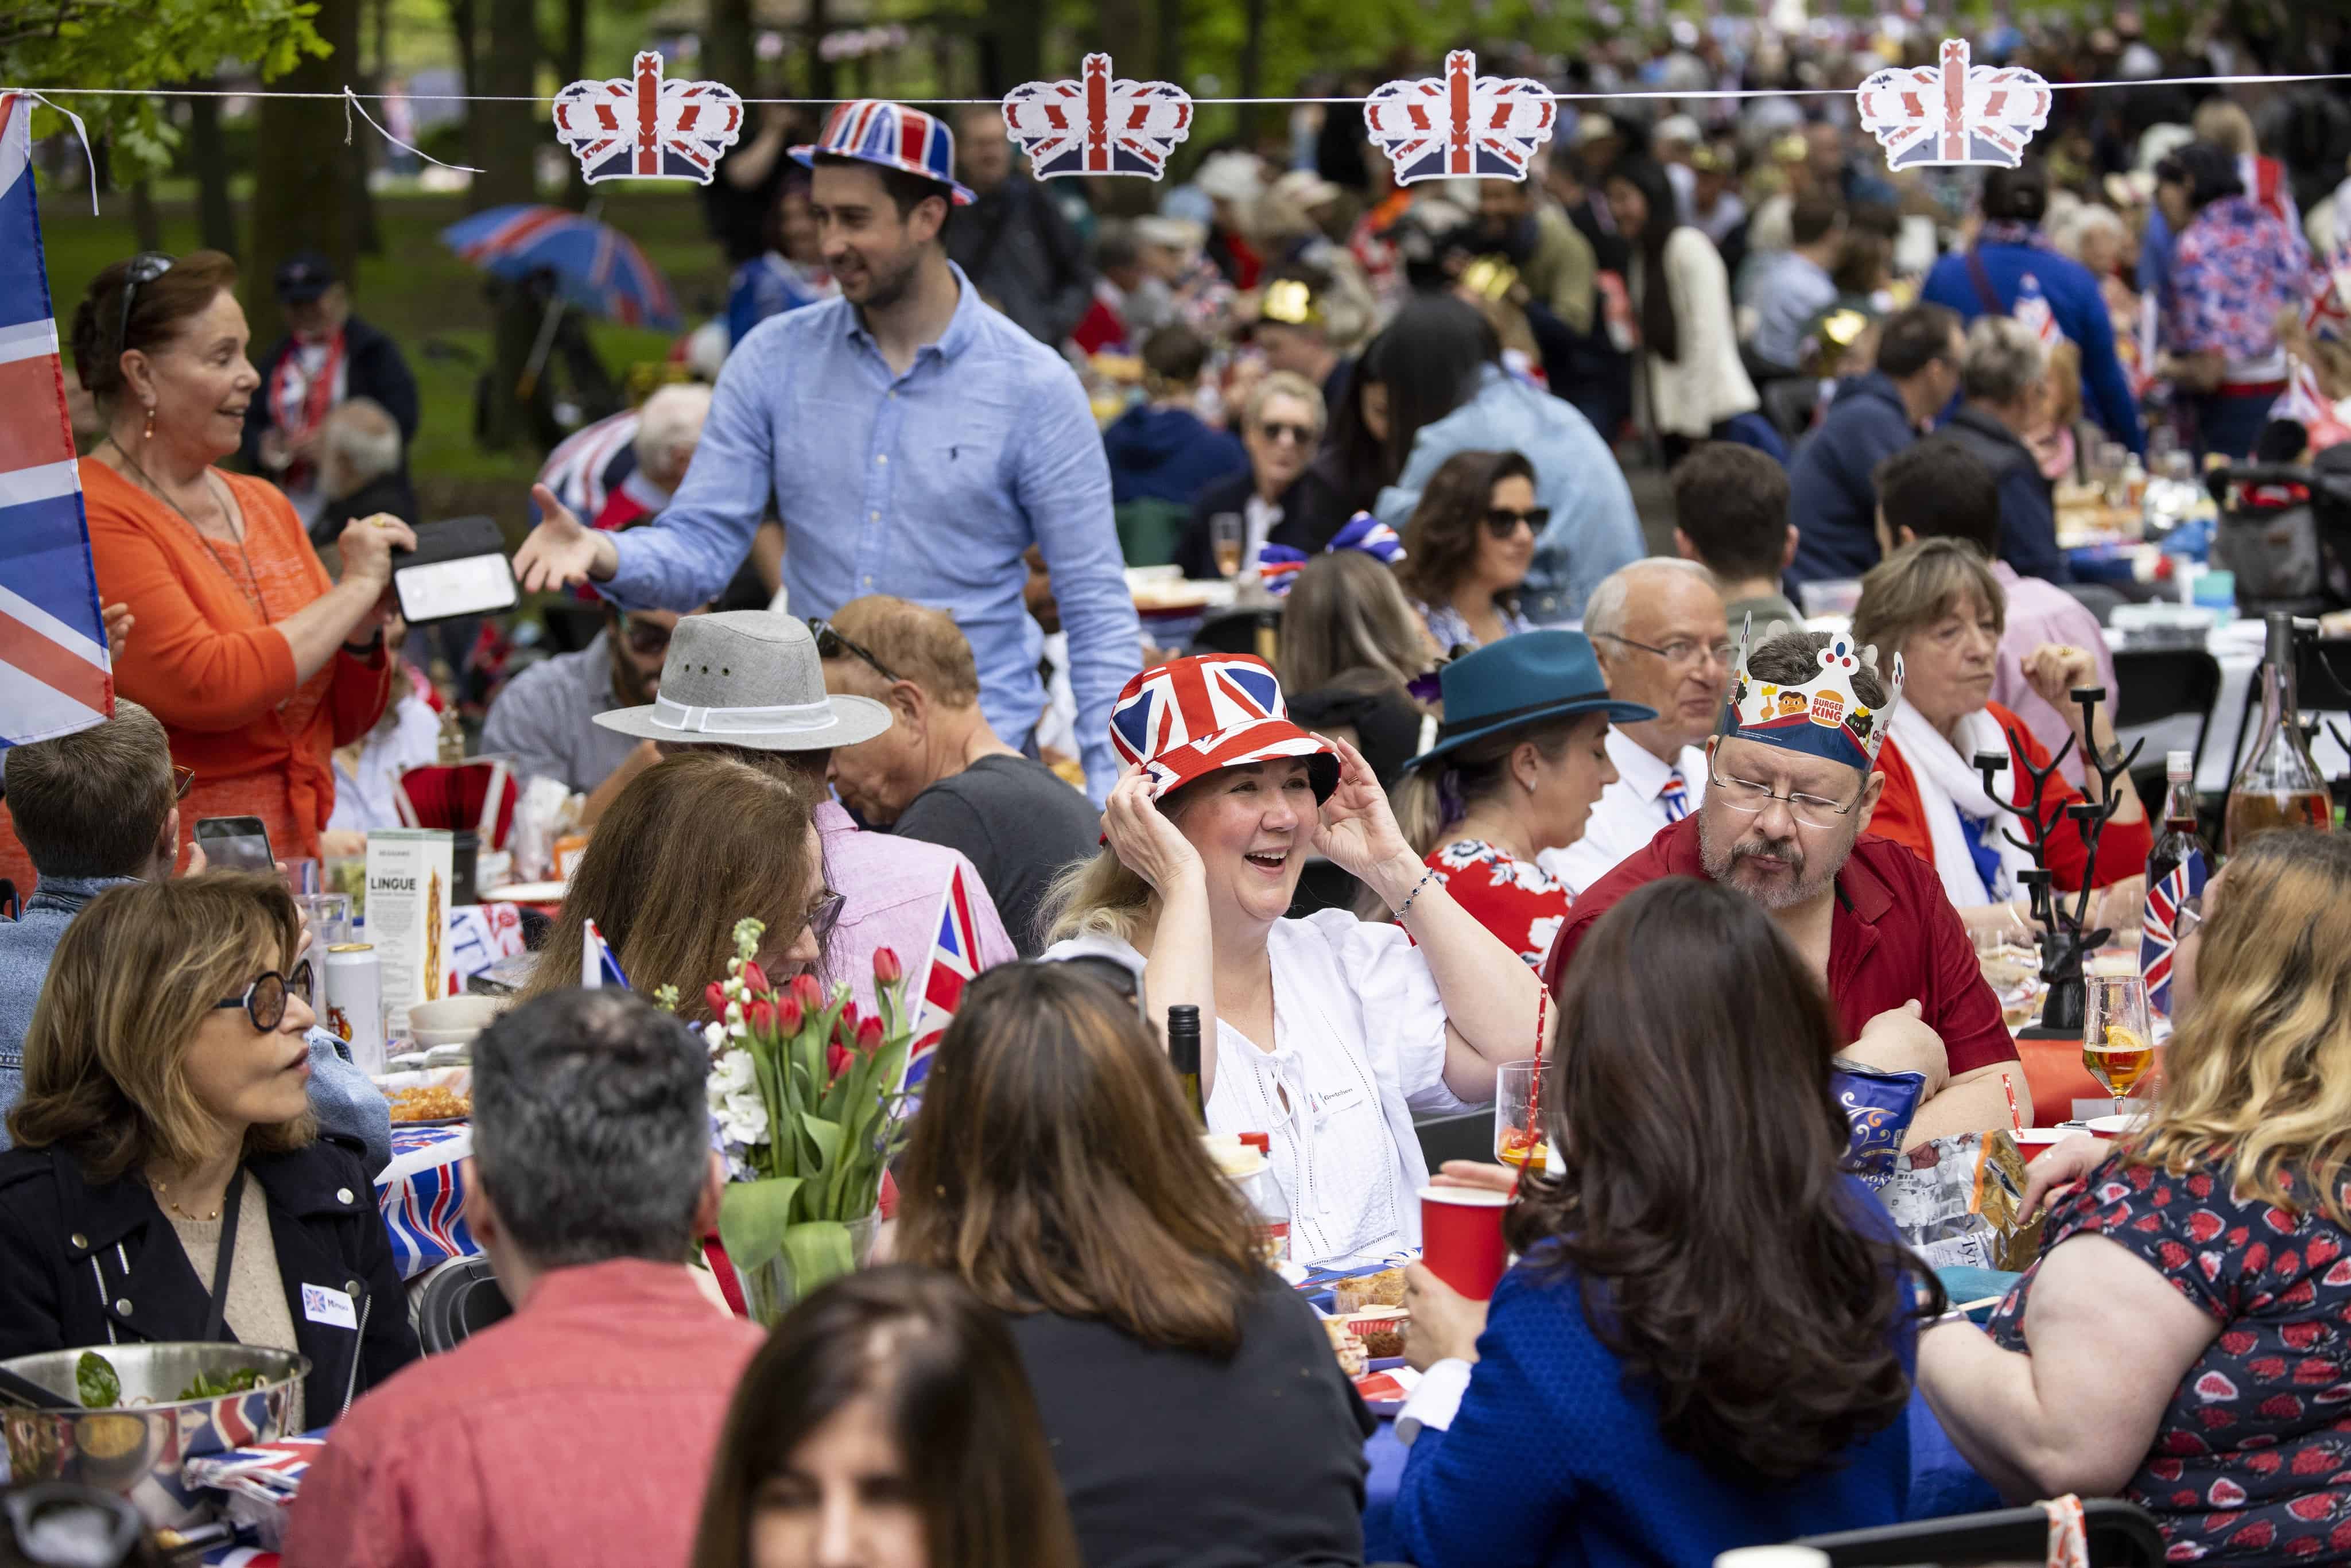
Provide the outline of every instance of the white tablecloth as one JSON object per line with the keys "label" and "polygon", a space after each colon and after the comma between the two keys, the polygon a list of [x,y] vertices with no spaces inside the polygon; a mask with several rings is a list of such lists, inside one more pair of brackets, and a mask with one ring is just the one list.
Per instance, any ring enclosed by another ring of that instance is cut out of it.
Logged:
{"label": "white tablecloth", "polygon": [[[2207,647],[2220,664],[2221,682],[2196,782],[2199,793],[2224,794],[2233,776],[2242,747],[2251,744],[2250,728],[2258,726],[2258,693],[2249,724],[2246,710],[2247,694],[2253,689],[2263,653],[2265,627],[2261,620],[2242,619],[2215,626],[2207,637]],[[2159,760],[2167,749],[2192,749],[2196,740],[2197,719],[2183,715],[2146,726],[2130,727],[2119,734],[2124,748],[2143,737],[2147,742],[2140,761]],[[2305,716],[2320,720],[2313,739],[2313,756],[2322,774],[2331,779],[2351,772],[2351,758],[2328,732],[2324,720],[2330,718],[2351,734],[2351,716],[2337,714],[2314,715],[2305,710]],[[2110,646],[2119,651],[2128,643],[2111,629],[2107,633]]]}

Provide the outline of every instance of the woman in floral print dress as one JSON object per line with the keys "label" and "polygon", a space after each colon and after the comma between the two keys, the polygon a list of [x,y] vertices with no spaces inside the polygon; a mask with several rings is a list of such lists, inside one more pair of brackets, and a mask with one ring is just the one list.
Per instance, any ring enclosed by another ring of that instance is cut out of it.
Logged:
{"label": "woman in floral print dress", "polygon": [[1567,888],[1537,863],[1539,854],[1576,841],[1601,791],[1617,778],[1604,746],[1609,723],[1654,718],[1655,709],[1610,699],[1589,641],[1580,632],[1547,630],[1525,632],[1485,646],[1446,665],[1440,676],[1446,718],[1431,748],[1412,761],[1397,793],[1396,812],[1408,839],[1459,903],[1531,966],[1540,967],[1573,900]]}
{"label": "woman in floral print dress", "polygon": [[2072,1140],[2035,1165],[2034,1190],[2058,1186],[2040,1260],[2001,1303],[1986,1333],[1962,1322],[1936,1327],[1921,1338],[1921,1385],[1963,1455],[2011,1497],[2120,1494],[2152,1511],[2166,1534],[2168,1561],[2254,1564],[2351,1561],[2351,840],[2312,831],[2267,833],[2242,849],[2205,890],[2193,933],[2184,919],[2172,982],[2181,1021],[2162,1063],[2165,1082],[2146,1129],[2116,1145]]}

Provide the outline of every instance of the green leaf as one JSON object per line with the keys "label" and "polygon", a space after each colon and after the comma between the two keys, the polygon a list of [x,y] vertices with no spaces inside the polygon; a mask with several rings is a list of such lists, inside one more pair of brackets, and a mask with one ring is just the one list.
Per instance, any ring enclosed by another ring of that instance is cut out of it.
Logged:
{"label": "green leaf", "polygon": [[727,1184],[722,1193],[718,1233],[731,1262],[740,1270],[758,1267],[784,1250],[792,1223],[791,1206],[803,1183],[797,1176]]}
{"label": "green leaf", "polygon": [[107,1359],[95,1352],[84,1352],[76,1364],[77,1392],[84,1407],[91,1409],[110,1409],[120,1406],[121,1398],[119,1373]]}
{"label": "green leaf", "polygon": [[789,1227],[783,1239],[783,1251],[792,1264],[794,1296],[802,1300],[824,1283],[851,1272],[855,1266],[850,1234],[845,1225],[831,1219],[805,1222]]}
{"label": "green leaf", "polygon": [[820,1175],[827,1170],[841,1157],[843,1143],[843,1130],[840,1125],[803,1111],[800,1123],[816,1146],[819,1157],[810,1176]]}

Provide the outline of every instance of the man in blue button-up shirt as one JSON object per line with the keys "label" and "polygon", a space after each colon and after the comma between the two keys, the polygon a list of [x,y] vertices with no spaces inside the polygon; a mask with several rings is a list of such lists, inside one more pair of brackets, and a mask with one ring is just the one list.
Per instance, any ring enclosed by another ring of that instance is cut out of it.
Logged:
{"label": "man in blue button-up shirt", "polygon": [[973,645],[988,725],[1025,747],[1047,703],[1039,668],[1043,632],[1024,611],[1025,549],[1040,545],[1069,639],[1081,744],[1091,792],[1100,800],[1118,772],[1107,729],[1117,691],[1140,666],[1140,627],[1123,577],[1104,451],[1081,386],[1061,358],[984,302],[939,241],[952,207],[969,196],[945,175],[947,128],[920,111],[885,104],[847,104],[835,110],[820,145],[793,152],[814,169],[811,197],[825,261],[842,297],[761,322],[728,357],[689,474],[657,522],[618,535],[588,529],[544,492],[534,492],[546,517],[516,557],[522,585],[531,591],[590,579],[622,607],[689,607],[714,597],[744,557],[772,490],[788,535],[783,574],[794,613],[820,617],[862,594],[885,592],[948,611]]}

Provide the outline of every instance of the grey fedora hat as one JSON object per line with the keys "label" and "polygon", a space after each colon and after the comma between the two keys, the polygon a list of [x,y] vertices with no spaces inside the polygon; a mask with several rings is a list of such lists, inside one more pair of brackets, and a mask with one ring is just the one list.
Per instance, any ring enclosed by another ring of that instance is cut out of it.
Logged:
{"label": "grey fedora hat", "polygon": [[593,716],[600,727],[634,737],[684,745],[726,745],[764,751],[814,750],[851,745],[879,736],[893,722],[884,704],[855,695],[828,695],[814,637],[803,621],[768,611],[740,611],[684,617],[674,632],[656,700],[649,706],[611,710]]}

